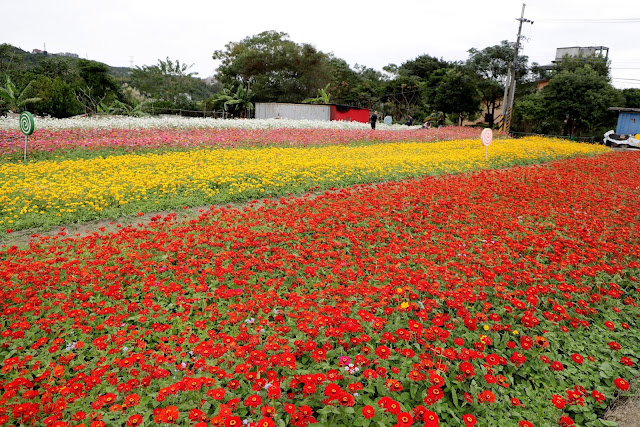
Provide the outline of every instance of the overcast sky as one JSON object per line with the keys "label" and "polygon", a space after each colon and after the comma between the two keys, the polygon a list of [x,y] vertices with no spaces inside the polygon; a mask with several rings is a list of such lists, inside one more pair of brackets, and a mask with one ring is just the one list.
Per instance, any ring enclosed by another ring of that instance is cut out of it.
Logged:
{"label": "overcast sky", "polygon": [[[246,0],[230,1],[208,0],[113,0],[101,2],[89,0],[31,0],[27,2],[3,1],[0,40],[29,51],[46,48],[50,53],[69,52],[114,66],[138,66],[155,64],[159,58],[179,59],[183,63],[194,64],[192,70],[203,78],[214,74],[217,64],[211,57],[213,51],[224,48],[225,44],[268,30],[286,32],[295,43],[311,43],[318,49],[344,59],[352,66],[357,63],[380,70],[389,63],[399,64],[424,53],[448,60],[467,60],[470,47],[482,49],[504,40],[515,41],[523,1],[505,0],[480,1],[476,0],[337,1],[329,0],[310,2],[295,0],[266,1]],[[548,65],[555,57],[556,48],[575,46],[604,46],[609,48],[614,86],[619,88],[632,87],[640,88],[640,8],[636,0],[528,0],[524,16],[535,24],[523,24],[523,53],[530,61]]]}

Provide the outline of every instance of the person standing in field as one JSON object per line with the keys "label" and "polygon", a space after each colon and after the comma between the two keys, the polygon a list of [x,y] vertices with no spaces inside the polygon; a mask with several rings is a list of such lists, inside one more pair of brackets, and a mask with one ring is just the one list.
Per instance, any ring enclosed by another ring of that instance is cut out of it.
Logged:
{"label": "person standing in field", "polygon": [[375,112],[371,115],[370,120],[371,128],[375,130],[378,117],[378,113],[377,111],[373,111]]}

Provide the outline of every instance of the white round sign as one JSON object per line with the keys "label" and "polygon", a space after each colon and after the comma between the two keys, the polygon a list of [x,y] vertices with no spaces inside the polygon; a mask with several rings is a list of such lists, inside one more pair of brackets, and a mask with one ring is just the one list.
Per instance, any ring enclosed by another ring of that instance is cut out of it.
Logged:
{"label": "white round sign", "polygon": [[492,141],[493,137],[492,129],[486,128],[481,132],[481,138],[482,144],[486,147],[488,147]]}

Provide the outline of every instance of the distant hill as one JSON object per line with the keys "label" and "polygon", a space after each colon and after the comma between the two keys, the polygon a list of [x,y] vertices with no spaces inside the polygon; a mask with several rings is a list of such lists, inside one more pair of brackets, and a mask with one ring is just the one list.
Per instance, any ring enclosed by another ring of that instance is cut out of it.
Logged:
{"label": "distant hill", "polygon": [[[49,53],[34,49],[31,53],[6,43],[0,45],[0,87],[5,86],[5,76],[9,78],[17,94],[28,88],[28,98],[39,98],[30,105],[31,111],[40,114],[48,114],[54,117],[68,117],[88,111],[97,112],[99,108],[119,108],[116,102],[132,106],[140,102],[154,102],[155,107],[170,110],[188,110],[199,111],[203,108],[198,104],[220,90],[220,84],[209,83],[197,77],[185,76],[178,77],[162,75],[146,69],[123,67],[114,67],[99,61],[84,59],[73,53]],[[0,115],[9,110],[8,102],[0,100]]]}
{"label": "distant hill", "polygon": [[[46,52],[38,53],[28,52],[6,43],[0,45],[0,75],[16,67],[27,69],[27,71],[36,67],[48,58],[54,58],[62,60],[75,68],[77,61],[82,58],[69,56],[63,54]],[[115,67],[105,64],[109,69],[109,74],[122,80],[129,76],[132,68],[126,67]]]}

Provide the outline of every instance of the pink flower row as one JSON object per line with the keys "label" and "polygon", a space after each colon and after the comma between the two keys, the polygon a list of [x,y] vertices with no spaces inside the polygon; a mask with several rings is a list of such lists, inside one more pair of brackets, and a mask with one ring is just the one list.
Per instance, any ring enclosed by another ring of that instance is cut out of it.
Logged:
{"label": "pink flower row", "polygon": [[[389,130],[347,130],[325,129],[208,129],[77,129],[55,130],[44,129],[38,130],[30,137],[28,143],[30,151],[52,152],[58,150],[81,149],[91,150],[106,149],[123,149],[127,151],[170,148],[221,148],[273,146],[294,146],[348,144],[357,141],[389,142],[400,141],[411,141],[428,142],[442,140],[465,139],[474,139],[479,137],[480,129],[452,126],[432,129],[410,129],[401,131]],[[17,130],[0,130],[0,155],[9,155],[21,152],[24,147],[24,136]]]}

